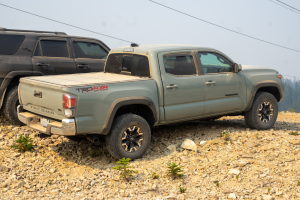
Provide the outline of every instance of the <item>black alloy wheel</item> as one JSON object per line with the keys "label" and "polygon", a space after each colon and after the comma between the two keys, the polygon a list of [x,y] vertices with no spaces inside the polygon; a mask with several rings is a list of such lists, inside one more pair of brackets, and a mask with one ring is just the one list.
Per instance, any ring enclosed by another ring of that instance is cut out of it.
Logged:
{"label": "black alloy wheel", "polygon": [[258,116],[261,122],[264,123],[268,123],[271,119],[273,115],[273,106],[271,102],[267,101],[266,101],[262,103],[259,108]]}
{"label": "black alloy wheel", "polygon": [[122,138],[122,146],[124,150],[130,153],[136,151],[142,146],[143,140],[143,133],[141,132],[141,128],[140,128],[137,126],[131,126],[133,127],[128,127],[126,131],[123,133]]}

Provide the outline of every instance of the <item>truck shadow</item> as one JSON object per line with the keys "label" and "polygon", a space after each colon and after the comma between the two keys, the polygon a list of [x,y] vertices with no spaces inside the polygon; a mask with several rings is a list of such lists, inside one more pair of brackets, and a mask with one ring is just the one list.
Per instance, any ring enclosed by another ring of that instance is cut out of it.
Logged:
{"label": "truck shadow", "polygon": [[[229,118],[224,117],[214,121],[195,121],[177,124],[160,126],[152,129],[152,141],[143,157],[135,161],[147,161],[162,158],[168,156],[171,152],[166,148],[170,145],[175,145],[178,151],[183,151],[180,146],[185,139],[190,139],[197,143],[204,141],[213,140],[221,136],[221,133],[225,130],[231,132],[249,131],[257,133],[261,131],[255,130],[251,130],[247,128],[243,118],[239,117]],[[51,147],[59,156],[63,157],[65,161],[72,162],[77,164],[99,169],[106,169],[116,165],[116,159],[112,158],[106,149],[104,138],[101,138],[100,143],[96,145],[86,140],[83,140],[79,142],[75,142],[71,141],[67,142],[65,140],[61,143],[55,146]],[[275,125],[276,130],[285,130],[285,129],[298,131],[298,123],[290,122],[286,122],[280,118]]]}

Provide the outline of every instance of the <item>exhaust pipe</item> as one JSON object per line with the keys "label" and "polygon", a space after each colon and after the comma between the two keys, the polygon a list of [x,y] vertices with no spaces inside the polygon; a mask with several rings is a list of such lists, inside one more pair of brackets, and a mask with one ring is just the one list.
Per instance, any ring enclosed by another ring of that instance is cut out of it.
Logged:
{"label": "exhaust pipe", "polygon": [[96,144],[100,141],[98,137],[96,136],[88,136],[86,137],[88,141],[89,140],[91,142]]}

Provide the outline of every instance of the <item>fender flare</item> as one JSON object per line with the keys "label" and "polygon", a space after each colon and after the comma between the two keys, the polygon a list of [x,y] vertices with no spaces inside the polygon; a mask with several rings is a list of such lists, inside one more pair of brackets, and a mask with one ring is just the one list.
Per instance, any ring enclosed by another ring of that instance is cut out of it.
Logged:
{"label": "fender flare", "polygon": [[12,79],[17,76],[41,76],[45,75],[41,72],[35,71],[10,71],[5,77],[0,87],[0,93],[1,97],[0,104],[0,108],[2,108],[3,103],[5,96],[7,88],[9,85]]}
{"label": "fender flare", "polygon": [[280,94],[280,101],[283,97],[283,96],[280,85],[275,81],[271,80],[267,80],[263,81],[260,81],[255,83],[252,88],[248,101],[246,109],[243,111],[248,111],[250,110],[256,94],[258,89],[262,88],[263,87],[273,87],[277,88]]}
{"label": "fender flare", "polygon": [[154,102],[149,98],[147,97],[135,96],[137,97],[126,97],[115,100],[112,104],[107,115],[107,117],[102,130],[101,135],[107,135],[109,132],[113,122],[113,120],[118,109],[123,106],[127,105],[142,104],[148,106],[151,110],[152,111],[156,124],[158,121],[158,114],[157,114]]}

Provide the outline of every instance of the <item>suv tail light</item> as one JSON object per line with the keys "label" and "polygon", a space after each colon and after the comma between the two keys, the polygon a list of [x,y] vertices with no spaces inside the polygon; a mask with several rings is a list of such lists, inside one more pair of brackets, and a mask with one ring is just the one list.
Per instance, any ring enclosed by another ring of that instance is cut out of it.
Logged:
{"label": "suv tail light", "polygon": [[67,94],[63,94],[63,103],[64,113],[65,117],[75,117],[75,113],[77,100],[77,96]]}

